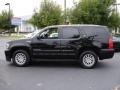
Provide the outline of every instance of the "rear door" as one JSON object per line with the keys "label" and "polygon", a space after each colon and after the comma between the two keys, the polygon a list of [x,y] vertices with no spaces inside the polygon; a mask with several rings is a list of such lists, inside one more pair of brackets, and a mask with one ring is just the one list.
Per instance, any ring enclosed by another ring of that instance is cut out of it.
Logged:
{"label": "rear door", "polygon": [[79,27],[69,26],[65,27],[61,27],[60,30],[62,32],[61,39],[61,51],[64,59],[65,58],[70,58],[71,59],[76,58],[77,50],[78,45],[79,47],[79,42],[80,38],[79,40],[80,35],[79,30],[78,32]]}

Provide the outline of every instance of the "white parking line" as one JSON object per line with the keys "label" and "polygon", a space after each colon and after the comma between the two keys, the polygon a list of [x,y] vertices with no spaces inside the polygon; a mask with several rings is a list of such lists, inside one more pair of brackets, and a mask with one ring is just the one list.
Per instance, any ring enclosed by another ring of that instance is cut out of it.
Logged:
{"label": "white parking line", "polygon": [[120,90],[120,85],[119,85],[117,86],[112,90]]}
{"label": "white parking line", "polygon": [[43,86],[43,83],[37,83],[38,88],[39,87]]}

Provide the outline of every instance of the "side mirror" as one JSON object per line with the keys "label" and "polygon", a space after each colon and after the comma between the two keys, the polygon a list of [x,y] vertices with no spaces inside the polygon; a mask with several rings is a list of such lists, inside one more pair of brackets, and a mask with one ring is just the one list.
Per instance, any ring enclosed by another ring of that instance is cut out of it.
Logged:
{"label": "side mirror", "polygon": [[38,34],[37,39],[44,39],[44,36],[42,34],[41,36],[39,35]]}
{"label": "side mirror", "polygon": [[39,39],[41,39],[40,34],[37,34],[36,38]]}
{"label": "side mirror", "polygon": [[37,39],[40,39],[40,36],[38,34]]}

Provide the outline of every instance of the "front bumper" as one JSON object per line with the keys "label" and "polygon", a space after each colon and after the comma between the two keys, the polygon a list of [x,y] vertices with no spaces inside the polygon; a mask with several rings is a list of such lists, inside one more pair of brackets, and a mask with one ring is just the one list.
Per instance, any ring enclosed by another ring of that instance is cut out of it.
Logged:
{"label": "front bumper", "polygon": [[100,60],[107,59],[109,59],[113,57],[114,55],[114,49],[101,49],[99,55]]}
{"label": "front bumper", "polygon": [[11,61],[11,54],[9,50],[5,50],[5,53],[6,61]]}

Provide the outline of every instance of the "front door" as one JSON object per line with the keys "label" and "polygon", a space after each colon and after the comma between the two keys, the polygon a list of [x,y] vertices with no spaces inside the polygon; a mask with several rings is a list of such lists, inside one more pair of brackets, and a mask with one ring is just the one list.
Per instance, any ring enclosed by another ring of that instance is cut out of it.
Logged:
{"label": "front door", "polygon": [[32,44],[32,49],[33,57],[38,59],[39,58],[43,58],[48,59],[52,58],[51,59],[55,58],[59,58],[60,55],[61,57],[60,46],[59,31],[60,30],[56,27],[51,27],[53,28],[48,28],[44,30],[39,34],[39,38],[35,37],[33,40],[31,46]]}

